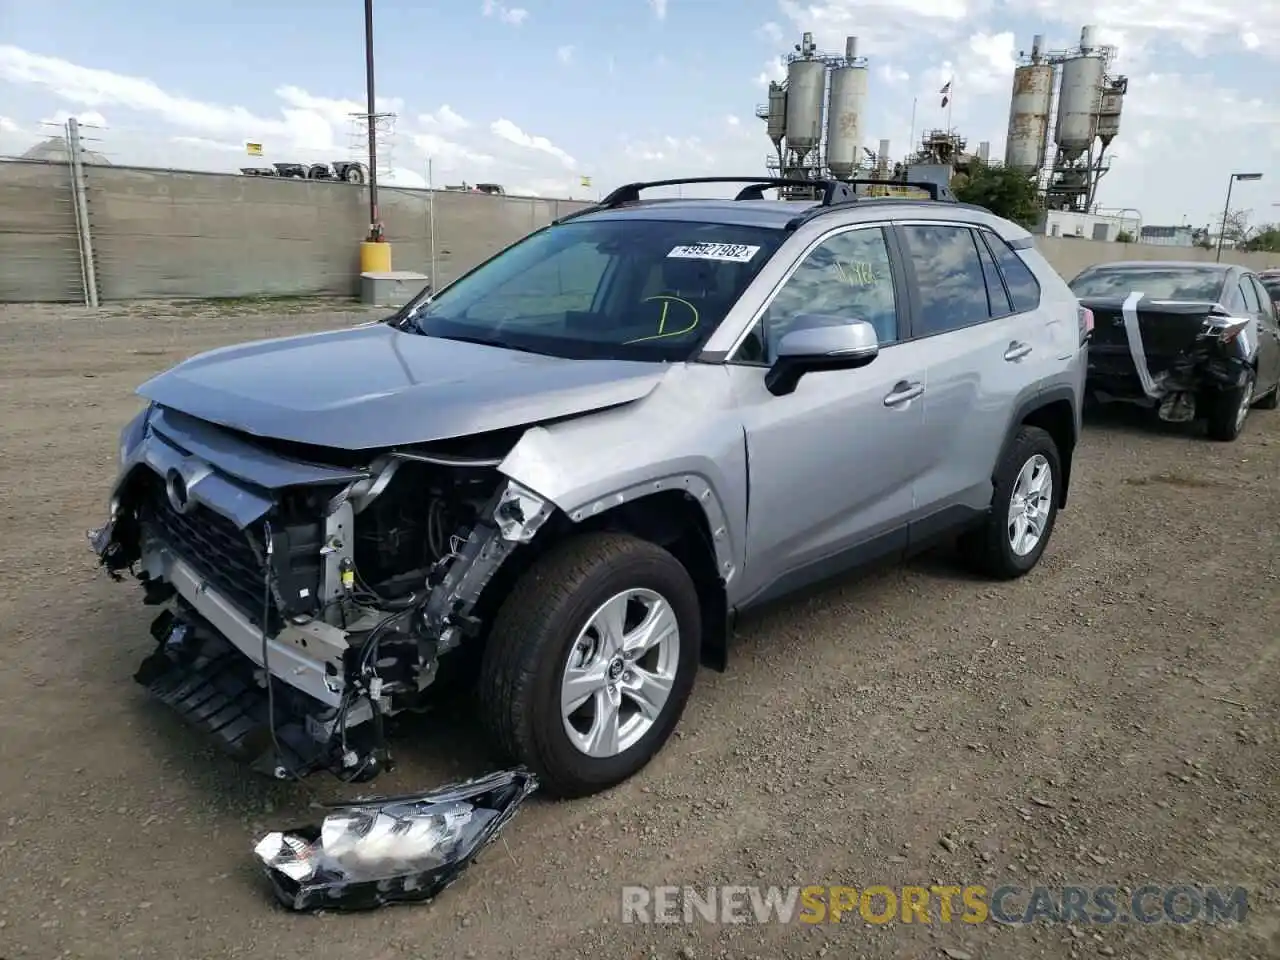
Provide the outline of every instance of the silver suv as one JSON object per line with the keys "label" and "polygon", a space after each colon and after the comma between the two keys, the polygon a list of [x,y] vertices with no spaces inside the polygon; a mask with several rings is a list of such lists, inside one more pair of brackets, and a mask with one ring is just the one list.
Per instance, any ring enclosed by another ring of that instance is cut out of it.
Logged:
{"label": "silver suv", "polygon": [[[701,663],[723,670],[735,615],[866,562],[899,557],[953,534],[978,568],[997,578],[1019,577],[1037,564],[1065,502],[1078,432],[1090,317],[1020,227],[925,184],[934,200],[858,199],[851,184],[750,178],[735,199],[642,200],[641,190],[705,179],[632,184],[512,245],[438,292],[426,292],[386,322],[224,348],[192,358],[138,388],[150,405],[123,429],[109,522],[89,536],[102,564],[118,578],[129,570],[161,613],[151,628],[158,644],[136,679],[231,751],[279,778],[325,769],[353,781],[387,768],[388,718],[428,708],[478,675],[479,714],[501,753],[531,769],[550,793],[578,797],[610,787],[638,772],[673,733]],[[765,189],[816,187],[820,200],[764,200]]]}

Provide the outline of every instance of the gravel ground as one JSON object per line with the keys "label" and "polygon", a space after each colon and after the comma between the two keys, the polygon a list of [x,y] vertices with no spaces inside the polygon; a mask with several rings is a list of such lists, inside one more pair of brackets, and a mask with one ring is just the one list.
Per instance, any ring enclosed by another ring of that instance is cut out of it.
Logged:
{"label": "gravel ground", "polygon": [[[1191,431],[1112,416],[1087,425],[1071,500],[1040,569],[1017,584],[996,585],[960,576],[944,554],[844,582],[740,624],[728,674],[702,673],[679,735],[643,774],[607,795],[561,805],[533,798],[496,844],[437,903],[352,916],[293,917],[274,906],[249,854],[259,831],[300,821],[344,788],[324,777],[303,785],[267,783],[218,755],[147,699],[130,675],[151,644],[138,591],[96,572],[83,532],[102,519],[119,427],[139,405],[131,390],[146,377],[193,353],[229,342],[356,322],[370,315],[353,306],[245,304],[148,304],[106,309],[0,307],[0,544],[3,732],[0,749],[0,957],[251,957],[668,957],[1009,958],[1105,956],[1162,959],[1279,957],[1280,615],[1280,413],[1255,411],[1238,443],[1213,444]],[[1242,926],[1049,925],[865,924],[620,925],[622,884],[1072,884],[1200,883],[1249,886],[1251,914]],[[398,748],[399,767],[376,788],[407,791],[487,768],[465,716],[435,720]]]}

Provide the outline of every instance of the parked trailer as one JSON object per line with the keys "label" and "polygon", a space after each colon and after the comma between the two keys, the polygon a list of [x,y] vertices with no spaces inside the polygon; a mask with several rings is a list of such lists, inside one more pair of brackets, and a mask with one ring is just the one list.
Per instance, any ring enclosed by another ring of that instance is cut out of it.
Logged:
{"label": "parked trailer", "polygon": [[369,180],[367,164],[354,161],[336,161],[331,164],[319,163],[306,164],[290,162],[276,163],[268,167],[240,167],[242,175],[319,180],[335,180],[357,184],[365,184]]}

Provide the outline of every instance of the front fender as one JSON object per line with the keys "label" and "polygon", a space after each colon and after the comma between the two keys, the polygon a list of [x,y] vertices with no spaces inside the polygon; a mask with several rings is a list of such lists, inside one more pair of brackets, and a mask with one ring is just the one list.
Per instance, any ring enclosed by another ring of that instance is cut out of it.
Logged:
{"label": "front fender", "polygon": [[634,404],[567,421],[529,429],[497,468],[503,475],[550,501],[576,523],[644,496],[677,489],[689,495],[704,512],[712,538],[720,575],[728,584],[743,566],[747,493],[747,464],[744,434],[733,404],[725,371],[718,365],[691,364],[674,368],[651,396]]}

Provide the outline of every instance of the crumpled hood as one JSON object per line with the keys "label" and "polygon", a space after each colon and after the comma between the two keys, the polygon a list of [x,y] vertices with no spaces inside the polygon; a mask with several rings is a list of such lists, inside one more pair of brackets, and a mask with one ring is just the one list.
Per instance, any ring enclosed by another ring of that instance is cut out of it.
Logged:
{"label": "crumpled hood", "polygon": [[145,382],[137,391],[141,397],[180,412],[257,436],[352,450],[386,447],[453,438],[579,414],[637,400],[649,394],[666,373],[665,364],[606,360],[569,360],[406,333],[382,323],[346,329],[235,345],[198,355]]}

